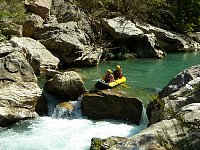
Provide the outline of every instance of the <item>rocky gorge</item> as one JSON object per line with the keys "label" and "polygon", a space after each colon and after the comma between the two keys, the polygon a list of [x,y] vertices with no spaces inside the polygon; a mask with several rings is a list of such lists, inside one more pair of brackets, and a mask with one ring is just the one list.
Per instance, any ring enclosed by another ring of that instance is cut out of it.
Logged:
{"label": "rocky gorge", "polygon": [[[120,16],[112,18],[104,18],[100,24],[107,36],[105,38],[106,43],[105,47],[98,45],[93,42],[94,32],[91,26],[90,21],[86,14],[71,1],[41,0],[35,1],[26,1],[25,4],[29,13],[24,24],[8,30],[7,32],[12,35],[11,39],[0,43],[0,65],[1,69],[0,74],[0,126],[5,127],[9,126],[21,120],[32,118],[36,118],[47,113],[47,103],[44,94],[45,92],[57,96],[59,102],[76,101],[78,97],[82,97],[81,108],[84,115],[92,119],[113,119],[126,121],[130,124],[139,124],[143,108],[142,102],[137,98],[129,96],[113,91],[88,92],[85,88],[83,80],[78,73],[72,70],[63,72],[58,70],[62,68],[97,66],[101,60],[108,60],[142,58],[157,58],[162,59],[170,52],[179,52],[198,51],[200,47],[197,33],[195,37],[183,35],[155,27],[149,24],[138,22],[132,22]],[[162,144],[158,139],[158,135],[165,140],[165,136],[164,128],[170,136],[172,143],[167,143],[167,146],[180,144],[185,141],[193,141],[190,144],[193,150],[199,147],[199,104],[200,66],[196,65],[189,68],[180,73],[163,88],[156,99],[150,102],[147,108],[147,113],[149,121],[148,127],[140,133],[129,138],[119,137],[111,137],[107,139],[92,138],[91,149],[150,149],[155,146],[158,149],[165,149]],[[36,75],[46,74],[50,78],[45,84],[42,90],[38,87]],[[63,105],[61,103],[60,107],[66,107],[70,112],[73,109],[71,104]],[[180,123],[180,115],[184,118],[182,121],[187,124],[176,128]],[[190,130],[193,126],[195,132]],[[178,135],[183,133],[183,137]]]}

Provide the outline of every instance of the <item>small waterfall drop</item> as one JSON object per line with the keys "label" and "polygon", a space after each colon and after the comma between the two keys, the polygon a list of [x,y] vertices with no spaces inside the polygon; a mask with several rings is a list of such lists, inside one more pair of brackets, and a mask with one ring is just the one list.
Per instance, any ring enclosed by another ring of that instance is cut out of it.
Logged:
{"label": "small waterfall drop", "polygon": [[81,106],[80,102],[81,104],[81,97],[76,100],[78,101],[69,101],[69,104],[70,102],[73,106],[74,107],[72,111],[71,111],[64,107],[61,107],[57,105],[53,112],[52,117],[58,119],[60,118],[65,119],[63,118],[70,119],[75,119],[82,118],[82,115],[80,107]]}

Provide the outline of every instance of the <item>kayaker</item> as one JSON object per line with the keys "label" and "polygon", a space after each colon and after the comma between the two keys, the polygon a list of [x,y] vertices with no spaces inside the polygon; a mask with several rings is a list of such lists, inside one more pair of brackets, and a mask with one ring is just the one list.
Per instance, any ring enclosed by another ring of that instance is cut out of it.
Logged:
{"label": "kayaker", "polygon": [[122,72],[122,68],[118,65],[116,65],[116,70],[114,72],[114,78],[115,80],[119,79],[123,76]]}
{"label": "kayaker", "polygon": [[113,82],[114,81],[114,77],[111,70],[109,69],[107,69],[106,74],[103,78],[103,80],[107,83]]}

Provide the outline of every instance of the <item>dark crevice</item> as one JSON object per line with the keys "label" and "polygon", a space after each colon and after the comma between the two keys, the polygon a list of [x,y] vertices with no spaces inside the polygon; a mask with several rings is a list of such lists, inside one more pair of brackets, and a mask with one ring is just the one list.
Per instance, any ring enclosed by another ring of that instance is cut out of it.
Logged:
{"label": "dark crevice", "polygon": [[13,52],[6,52],[4,53],[0,53],[0,58],[4,57],[12,53]]}

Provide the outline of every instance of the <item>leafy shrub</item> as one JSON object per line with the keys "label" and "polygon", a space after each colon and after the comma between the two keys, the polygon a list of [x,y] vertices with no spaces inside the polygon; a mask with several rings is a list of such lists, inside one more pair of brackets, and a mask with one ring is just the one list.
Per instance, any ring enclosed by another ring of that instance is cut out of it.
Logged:
{"label": "leafy shrub", "polygon": [[4,35],[4,33],[9,27],[9,22],[18,23],[19,25],[22,21],[23,23],[23,19],[25,16],[25,9],[23,0],[0,0],[0,41],[4,40],[9,37],[6,36],[8,35]]}
{"label": "leafy shrub", "polygon": [[191,31],[200,26],[200,4],[199,0],[184,0],[180,1],[168,0],[91,0],[87,0],[83,1],[81,0],[77,0],[78,5],[85,10],[90,14],[97,20],[101,19],[102,17],[106,17],[111,18],[116,16],[112,14],[120,15],[124,16],[133,21],[135,20],[139,20],[147,22],[159,27],[170,30],[181,32],[187,31]]}

